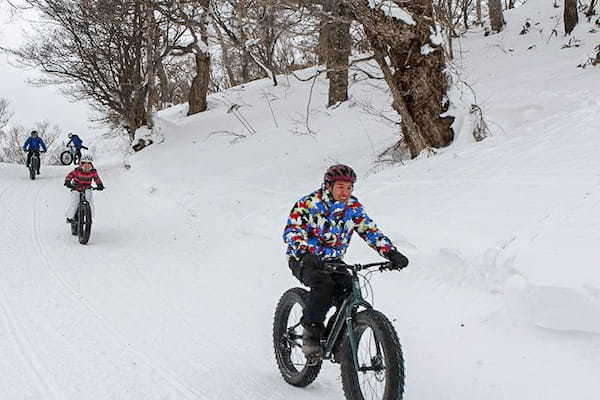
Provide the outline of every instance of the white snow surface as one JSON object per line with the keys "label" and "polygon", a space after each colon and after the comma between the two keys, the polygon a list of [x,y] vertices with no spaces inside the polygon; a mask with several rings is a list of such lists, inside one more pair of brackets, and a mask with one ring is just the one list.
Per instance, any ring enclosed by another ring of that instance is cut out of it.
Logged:
{"label": "white snow surface", "polygon": [[[522,8],[506,13],[507,30],[488,37],[475,30],[461,41],[460,71],[475,91],[495,135],[477,144],[463,134],[455,144],[431,157],[424,155],[403,165],[382,166],[375,163],[376,156],[398,138],[397,125],[372,114],[393,115],[381,82],[353,81],[348,102],[326,110],[327,82],[319,78],[312,93],[310,127],[316,134],[306,134],[305,115],[311,84],[281,77],[277,88],[268,80],[254,82],[209,97],[209,111],[186,118],[185,104],[158,113],[155,145],[122,159],[114,141],[96,145],[97,167],[107,189],[96,193],[96,216],[89,245],[79,245],[61,218],[69,196],[61,184],[70,167],[44,167],[38,181],[29,181],[24,167],[0,164],[0,399],[343,399],[338,366],[326,363],[318,379],[305,390],[286,385],[276,368],[271,343],[272,316],[278,298],[287,288],[299,285],[287,268],[281,234],[290,208],[298,198],[317,188],[327,165],[338,162],[351,164],[359,174],[355,192],[373,219],[412,261],[406,271],[373,275],[374,305],[393,321],[404,349],[407,399],[433,400],[556,399],[597,399],[600,388],[600,268],[596,249],[600,239],[600,100],[600,68],[576,69],[600,38],[582,22],[573,34],[583,42],[582,47],[561,49],[567,38],[547,38],[561,12],[549,2],[531,1]],[[356,236],[347,255],[347,262],[377,261],[379,257]],[[234,113],[226,113],[233,103],[258,133],[249,136]],[[525,37],[517,34],[526,16],[541,24]]]}

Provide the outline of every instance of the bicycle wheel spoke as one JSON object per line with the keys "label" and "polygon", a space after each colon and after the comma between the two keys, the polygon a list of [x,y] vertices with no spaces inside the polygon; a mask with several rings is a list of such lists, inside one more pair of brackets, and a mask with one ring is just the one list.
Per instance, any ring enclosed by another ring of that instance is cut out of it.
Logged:
{"label": "bicycle wheel spoke", "polygon": [[381,399],[385,392],[386,372],[384,361],[384,356],[381,345],[374,332],[371,328],[367,327],[361,333],[358,338],[358,345],[357,354],[359,370],[357,372],[359,380],[359,386],[364,399]]}

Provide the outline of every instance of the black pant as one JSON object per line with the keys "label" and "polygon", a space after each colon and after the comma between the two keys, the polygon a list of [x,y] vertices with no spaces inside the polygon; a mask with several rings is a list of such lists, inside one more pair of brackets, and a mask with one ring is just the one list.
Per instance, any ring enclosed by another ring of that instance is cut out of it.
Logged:
{"label": "black pant", "polygon": [[76,147],[74,158],[76,160],[75,163],[79,163],[79,162],[81,159],[81,149],[89,150],[88,149],[86,146],[82,146],[77,148]]}
{"label": "black pant", "polygon": [[290,257],[289,266],[294,276],[302,283],[311,288],[303,315],[303,322],[309,324],[314,323],[322,325],[329,310],[333,305],[339,305],[352,289],[352,279],[350,275],[346,273],[333,273],[319,269],[313,269],[309,267],[301,267],[300,263]]}
{"label": "black pant", "polygon": [[[40,154],[39,150],[29,150],[27,155],[26,164],[26,165],[28,169],[31,161],[31,158],[35,152],[37,155],[39,160]],[[39,162],[37,167],[37,171],[39,174],[39,170],[41,162]]]}

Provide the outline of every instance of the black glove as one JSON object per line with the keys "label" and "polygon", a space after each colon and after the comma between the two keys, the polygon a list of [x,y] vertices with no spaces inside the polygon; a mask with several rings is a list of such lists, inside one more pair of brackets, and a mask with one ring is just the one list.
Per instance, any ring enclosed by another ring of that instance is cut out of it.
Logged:
{"label": "black glove", "polygon": [[104,190],[104,186],[103,184],[99,184],[96,186],[96,190],[100,191]]}
{"label": "black glove", "polygon": [[64,186],[70,189],[73,189],[74,187],[71,183],[70,181],[65,181]]}
{"label": "black glove", "polygon": [[323,269],[324,265],[322,260],[317,256],[311,253],[308,252],[301,256],[300,261],[301,267],[306,269],[313,270]]}
{"label": "black glove", "polygon": [[395,250],[391,250],[386,254],[386,258],[392,263],[391,268],[394,269],[400,270],[404,268],[406,268],[409,263],[409,260],[404,255],[399,252]]}

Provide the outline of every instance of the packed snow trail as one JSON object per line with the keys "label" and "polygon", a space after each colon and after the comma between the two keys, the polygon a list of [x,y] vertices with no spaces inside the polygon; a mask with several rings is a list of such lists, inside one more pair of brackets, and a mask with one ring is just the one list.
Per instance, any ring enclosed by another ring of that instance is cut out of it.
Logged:
{"label": "packed snow trail", "polygon": [[[24,167],[0,165],[2,188],[0,199],[3,243],[8,243],[3,253],[0,281],[2,314],[3,354],[1,394],[9,400],[27,397],[46,399],[289,399],[343,399],[338,367],[327,363],[316,382],[304,390],[285,385],[276,368],[271,351],[271,320],[276,300],[286,288],[296,284],[286,268],[279,239],[281,223],[269,217],[285,213],[284,199],[292,194],[268,190],[262,197],[255,187],[238,186],[247,196],[217,184],[202,188],[221,200],[201,207],[180,207],[176,196],[141,190],[142,174],[116,166],[99,168],[107,189],[96,194],[97,212],[89,245],[81,246],[62,219],[67,197],[62,181],[69,168],[46,167],[37,181],[28,181]],[[581,399],[592,399],[598,389],[596,371],[600,340],[592,335],[536,330],[513,322],[500,295],[490,290],[490,280],[499,279],[484,259],[479,271],[450,249],[437,253],[424,250],[411,256],[411,267],[405,271],[373,276],[376,306],[394,321],[405,351],[407,374],[407,398],[436,399],[557,399],[567,397],[576,385]],[[371,252],[356,240],[349,256],[355,259],[367,259]],[[259,220],[262,215],[268,223],[247,224],[248,220]],[[250,211],[240,222],[242,208]],[[553,377],[553,385],[547,385],[548,377]]]}
{"label": "packed snow trail", "polygon": [[301,398],[342,398],[338,384],[317,384],[313,389],[300,392],[286,385],[272,385],[280,380],[270,354],[271,307],[277,299],[264,299],[264,325],[246,324],[246,320],[255,321],[259,315],[254,306],[244,306],[249,298],[242,287],[249,287],[245,280],[235,285],[236,277],[215,269],[201,269],[205,244],[201,240],[194,246],[188,215],[154,208],[133,196],[126,178],[121,178],[116,170],[105,170],[101,175],[107,186],[106,192],[96,193],[97,212],[89,245],[83,246],[71,235],[62,215],[67,199],[62,182],[68,168],[45,167],[39,179],[33,182],[27,179],[25,168],[1,165],[2,192],[0,196],[3,252],[0,274],[2,334],[10,340],[1,343],[4,348],[0,391],[3,399],[18,399],[31,394],[31,398],[68,399],[189,399],[255,398],[284,399],[294,393]]}
{"label": "packed snow trail", "polygon": [[[501,34],[484,37],[481,31],[470,32],[464,43],[465,74],[473,84],[496,135],[476,145],[465,135],[430,159],[425,156],[401,166],[372,165],[378,154],[397,140],[397,125],[376,114],[390,115],[389,99],[381,82],[352,80],[350,100],[334,109],[326,109],[327,81],[315,80],[310,118],[317,135],[295,135],[304,128],[306,101],[312,85],[283,79],[276,89],[267,81],[256,81],[209,97],[209,111],[187,118],[185,105],[165,110],[156,115],[157,143],[127,159],[129,170],[122,167],[121,153],[99,147],[97,167],[107,189],[96,193],[96,213],[89,245],[80,245],[63,220],[68,195],[62,183],[68,167],[43,167],[39,180],[31,182],[24,167],[0,164],[0,399],[17,400],[26,398],[82,400],[210,399],[343,399],[338,367],[327,363],[315,383],[304,389],[291,387],[279,376],[273,356],[271,338],[272,315],[278,298],[287,288],[299,285],[287,268],[281,234],[292,203],[318,186],[325,168],[335,162],[350,163],[360,175],[355,192],[375,221],[412,261],[403,272],[371,275],[375,306],[393,321],[404,349],[406,365],[406,399],[433,400],[596,400],[600,391],[600,276],[596,249],[600,239],[600,130],[597,69],[578,70],[574,65],[592,51],[597,39],[582,22],[574,34],[584,39],[578,48],[561,49],[561,38],[547,39],[561,12],[541,0],[505,14],[509,23]],[[226,132],[240,133],[239,121],[226,111],[233,103],[258,132],[232,143]],[[378,261],[378,257],[356,237],[346,257],[349,262]],[[527,17],[541,28],[523,37],[518,30]],[[273,115],[264,100],[272,98]]]}

